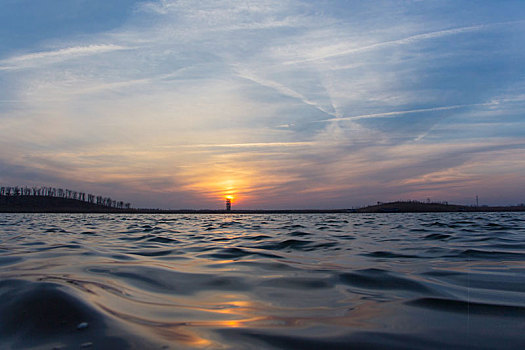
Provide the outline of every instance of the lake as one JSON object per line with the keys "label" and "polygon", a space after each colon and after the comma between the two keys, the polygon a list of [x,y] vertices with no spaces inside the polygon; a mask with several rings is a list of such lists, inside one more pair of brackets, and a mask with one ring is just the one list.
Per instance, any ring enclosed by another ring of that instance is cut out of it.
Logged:
{"label": "lake", "polygon": [[429,213],[425,214],[186,215],[110,214],[0,214],[0,349],[328,349],[525,349],[525,213]]}

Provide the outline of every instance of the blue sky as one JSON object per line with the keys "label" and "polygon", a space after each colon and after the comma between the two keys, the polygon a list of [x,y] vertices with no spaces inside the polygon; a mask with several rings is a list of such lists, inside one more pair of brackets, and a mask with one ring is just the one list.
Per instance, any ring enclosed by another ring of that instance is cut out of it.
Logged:
{"label": "blue sky", "polygon": [[50,185],[109,195],[141,207],[184,208],[218,208],[225,194],[235,194],[234,206],[248,208],[340,208],[398,199],[436,200],[472,204],[478,194],[482,204],[512,204],[525,202],[525,63],[525,3],[521,1],[198,1],[0,0],[0,182],[5,185]]}

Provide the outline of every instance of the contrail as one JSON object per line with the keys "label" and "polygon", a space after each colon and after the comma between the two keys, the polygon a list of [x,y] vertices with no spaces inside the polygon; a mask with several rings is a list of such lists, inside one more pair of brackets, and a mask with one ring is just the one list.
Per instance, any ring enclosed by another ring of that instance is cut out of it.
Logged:
{"label": "contrail", "polygon": [[525,21],[517,21],[501,22],[464,27],[455,28],[413,35],[408,37],[389,41],[380,42],[360,47],[353,48],[333,53],[305,59],[285,62],[284,64],[292,64],[308,62],[321,60],[334,57],[342,56],[354,53],[364,52],[378,48],[397,45],[403,45],[418,41],[437,38],[452,35],[482,30],[491,27],[508,24],[521,23]]}
{"label": "contrail", "polygon": [[485,106],[494,105],[498,102],[489,102],[491,103],[468,104],[437,107],[430,108],[409,110],[401,111],[396,111],[380,113],[366,114],[354,116],[326,119],[317,122],[343,121],[348,120],[357,120],[362,119],[384,117],[388,117],[407,114],[411,114],[425,112],[429,112],[458,109],[475,106]]}
{"label": "contrail", "polygon": [[251,81],[267,88],[271,88],[284,95],[290,97],[297,99],[307,105],[314,107],[324,113],[332,116],[336,116],[335,113],[327,110],[315,102],[310,100],[301,94],[294,90],[275,81],[269,80],[256,76],[245,70],[236,69],[236,74],[240,77],[247,80]]}

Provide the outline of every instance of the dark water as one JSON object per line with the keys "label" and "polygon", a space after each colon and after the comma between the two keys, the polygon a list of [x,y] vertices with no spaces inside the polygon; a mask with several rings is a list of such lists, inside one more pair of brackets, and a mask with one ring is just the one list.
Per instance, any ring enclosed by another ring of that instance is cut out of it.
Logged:
{"label": "dark water", "polygon": [[116,215],[0,214],[0,349],[70,349],[86,348],[101,349],[340,349],[525,349],[525,213],[457,213],[440,214],[248,215]]}

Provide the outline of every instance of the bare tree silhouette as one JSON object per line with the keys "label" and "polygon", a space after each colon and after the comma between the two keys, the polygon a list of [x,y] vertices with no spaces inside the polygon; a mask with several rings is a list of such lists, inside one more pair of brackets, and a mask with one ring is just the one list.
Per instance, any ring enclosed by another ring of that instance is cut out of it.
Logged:
{"label": "bare tree silhouette", "polygon": [[17,196],[52,197],[68,199],[80,201],[107,207],[111,208],[124,209],[130,209],[132,204],[121,201],[116,201],[109,197],[98,196],[91,194],[66,189],[41,186],[43,187],[11,186],[0,186],[0,196]]}

